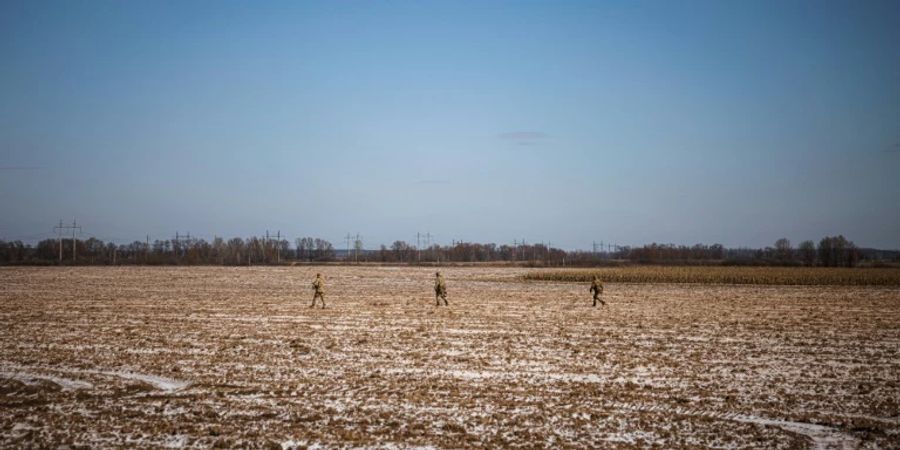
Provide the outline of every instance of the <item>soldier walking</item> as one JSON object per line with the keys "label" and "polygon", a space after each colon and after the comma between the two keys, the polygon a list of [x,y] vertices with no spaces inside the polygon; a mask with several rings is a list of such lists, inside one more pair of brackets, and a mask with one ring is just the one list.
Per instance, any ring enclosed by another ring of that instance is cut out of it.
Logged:
{"label": "soldier walking", "polygon": [[443,300],[445,305],[449,306],[447,299],[447,291],[446,284],[443,277],[440,272],[436,272],[436,278],[434,287],[437,307],[441,305],[440,301]]}
{"label": "soldier walking", "polygon": [[603,292],[603,283],[600,281],[598,276],[594,276],[590,289],[590,291],[593,295],[593,306],[596,307],[598,301],[605,306],[607,304],[601,299],[601,295]]}
{"label": "soldier walking", "polygon": [[323,309],[325,308],[325,304],[324,295],[325,291],[324,288],[325,286],[324,279],[321,274],[317,272],[315,280],[311,283],[315,291],[312,303],[309,308],[314,308],[316,303],[316,299],[321,299]]}

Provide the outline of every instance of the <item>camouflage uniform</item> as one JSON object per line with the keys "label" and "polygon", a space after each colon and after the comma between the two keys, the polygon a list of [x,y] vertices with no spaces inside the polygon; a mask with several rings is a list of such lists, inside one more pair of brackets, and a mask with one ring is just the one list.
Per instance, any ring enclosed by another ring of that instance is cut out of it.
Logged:
{"label": "camouflage uniform", "polygon": [[593,306],[596,307],[598,301],[604,305],[607,305],[600,297],[603,292],[603,284],[596,275],[593,280],[590,288],[590,292],[592,292],[593,296]]}
{"label": "camouflage uniform", "polygon": [[317,274],[315,279],[312,284],[315,291],[312,303],[309,308],[314,308],[317,299],[321,299],[323,309],[325,308],[325,304],[324,295],[325,292],[324,287],[325,285],[324,280],[321,274]]}
{"label": "camouflage uniform", "polygon": [[438,305],[439,307],[441,298],[444,302],[444,304],[448,306],[449,304],[447,300],[447,290],[445,282],[443,276],[437,271],[436,278],[434,287],[437,307]]}

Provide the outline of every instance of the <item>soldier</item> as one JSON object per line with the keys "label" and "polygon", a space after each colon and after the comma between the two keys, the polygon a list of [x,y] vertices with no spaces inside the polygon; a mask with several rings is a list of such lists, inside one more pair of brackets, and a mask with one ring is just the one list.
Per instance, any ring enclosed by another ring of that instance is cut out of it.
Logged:
{"label": "soldier", "polygon": [[440,300],[443,299],[445,305],[449,306],[447,299],[447,290],[445,282],[443,277],[440,272],[436,272],[436,278],[434,287],[435,291],[436,301],[437,306],[440,306]]}
{"label": "soldier", "polygon": [[314,308],[316,303],[316,299],[321,299],[323,310],[325,307],[324,292],[324,287],[325,285],[324,280],[321,274],[317,273],[315,280],[311,283],[315,291],[312,303],[309,308]]}
{"label": "soldier", "polygon": [[600,297],[603,292],[603,283],[600,281],[598,276],[594,276],[590,289],[590,291],[593,295],[593,306],[596,307],[598,301],[605,306],[607,304]]}

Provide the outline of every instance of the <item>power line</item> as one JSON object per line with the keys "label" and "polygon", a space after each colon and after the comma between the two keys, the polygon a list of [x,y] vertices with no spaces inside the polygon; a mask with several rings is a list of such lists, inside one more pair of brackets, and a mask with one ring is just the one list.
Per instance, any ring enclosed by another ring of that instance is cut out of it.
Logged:
{"label": "power line", "polygon": [[[276,263],[280,263],[280,246],[281,242],[280,229],[275,236],[271,236],[277,239],[277,243],[275,247],[276,253]],[[266,238],[264,246],[267,250],[270,240],[270,236],[268,230],[266,230]],[[264,259],[265,257],[265,251],[264,253]]]}
{"label": "power line", "polygon": [[77,261],[76,228],[80,234],[82,228],[79,225],[78,227],[76,221],[73,217],[73,222],[71,226],[63,224],[61,219],[58,226],[54,227],[54,230],[57,230],[59,234],[59,260],[61,263],[63,259],[62,236],[63,230],[72,229],[73,260],[73,262]]}
{"label": "power line", "polygon": [[173,255],[177,256],[177,249],[181,251],[183,257],[186,253],[186,248],[192,241],[189,231],[186,235],[181,235],[176,230],[176,235],[173,239]]}
{"label": "power line", "polygon": [[350,250],[350,242],[352,238],[351,234],[348,232],[345,238],[346,240],[346,246],[345,261],[349,262]]}

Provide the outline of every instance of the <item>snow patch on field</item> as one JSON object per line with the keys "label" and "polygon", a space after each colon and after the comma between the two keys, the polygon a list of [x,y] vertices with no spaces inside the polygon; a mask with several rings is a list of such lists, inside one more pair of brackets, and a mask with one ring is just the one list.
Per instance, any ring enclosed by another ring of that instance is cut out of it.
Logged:
{"label": "snow patch on field", "polygon": [[[150,385],[159,390],[166,392],[173,392],[181,390],[191,385],[191,382],[131,371],[115,371],[93,370],[59,367],[47,368],[52,371],[65,373],[86,374],[117,377],[121,379],[141,381]],[[64,390],[87,389],[94,388],[93,384],[85,381],[37,373],[28,367],[12,365],[6,365],[0,371],[0,377],[17,380],[26,384],[35,384],[37,380],[46,380],[58,385]]]}
{"label": "snow patch on field", "polygon": [[609,405],[613,408],[635,411],[641,411],[710,418],[714,419],[756,424],[766,426],[773,426],[787,431],[806,436],[812,441],[814,449],[822,450],[841,449],[857,449],[861,443],[855,437],[830,427],[810,423],[771,419],[750,415],[736,413],[712,411],[700,409],[682,408],[677,407],[673,408],[662,404],[650,405],[641,405],[622,403]]}
{"label": "snow patch on field", "polygon": [[190,382],[184,381],[153,375],[134,372],[114,371],[85,371],[88,373],[96,373],[96,374],[112,376],[124,379],[141,381],[151,385],[160,390],[167,392],[174,392],[190,386]]}
{"label": "snow patch on field", "polygon": [[89,389],[93,387],[91,383],[83,381],[55,376],[29,372],[0,370],[0,377],[19,381],[28,385],[32,385],[36,384],[38,380],[45,380],[57,385],[63,390]]}
{"label": "snow patch on field", "polygon": [[645,377],[646,372],[640,371],[635,372],[633,376],[604,377],[598,374],[586,373],[570,373],[545,371],[481,370],[448,369],[434,368],[424,369],[418,368],[390,368],[385,370],[385,374],[406,375],[425,375],[454,378],[467,381],[496,380],[512,380],[548,383],[553,382],[595,384],[612,383],[619,384],[634,383],[640,385],[653,386],[657,385],[661,386],[673,384],[656,383],[650,378]]}
{"label": "snow patch on field", "polygon": [[838,431],[829,427],[807,423],[768,419],[752,416],[748,416],[738,415],[731,420],[742,422],[753,423],[768,426],[775,426],[783,429],[787,431],[807,436],[812,440],[814,449],[824,450],[827,449],[854,449],[858,448],[860,443],[855,437]]}

